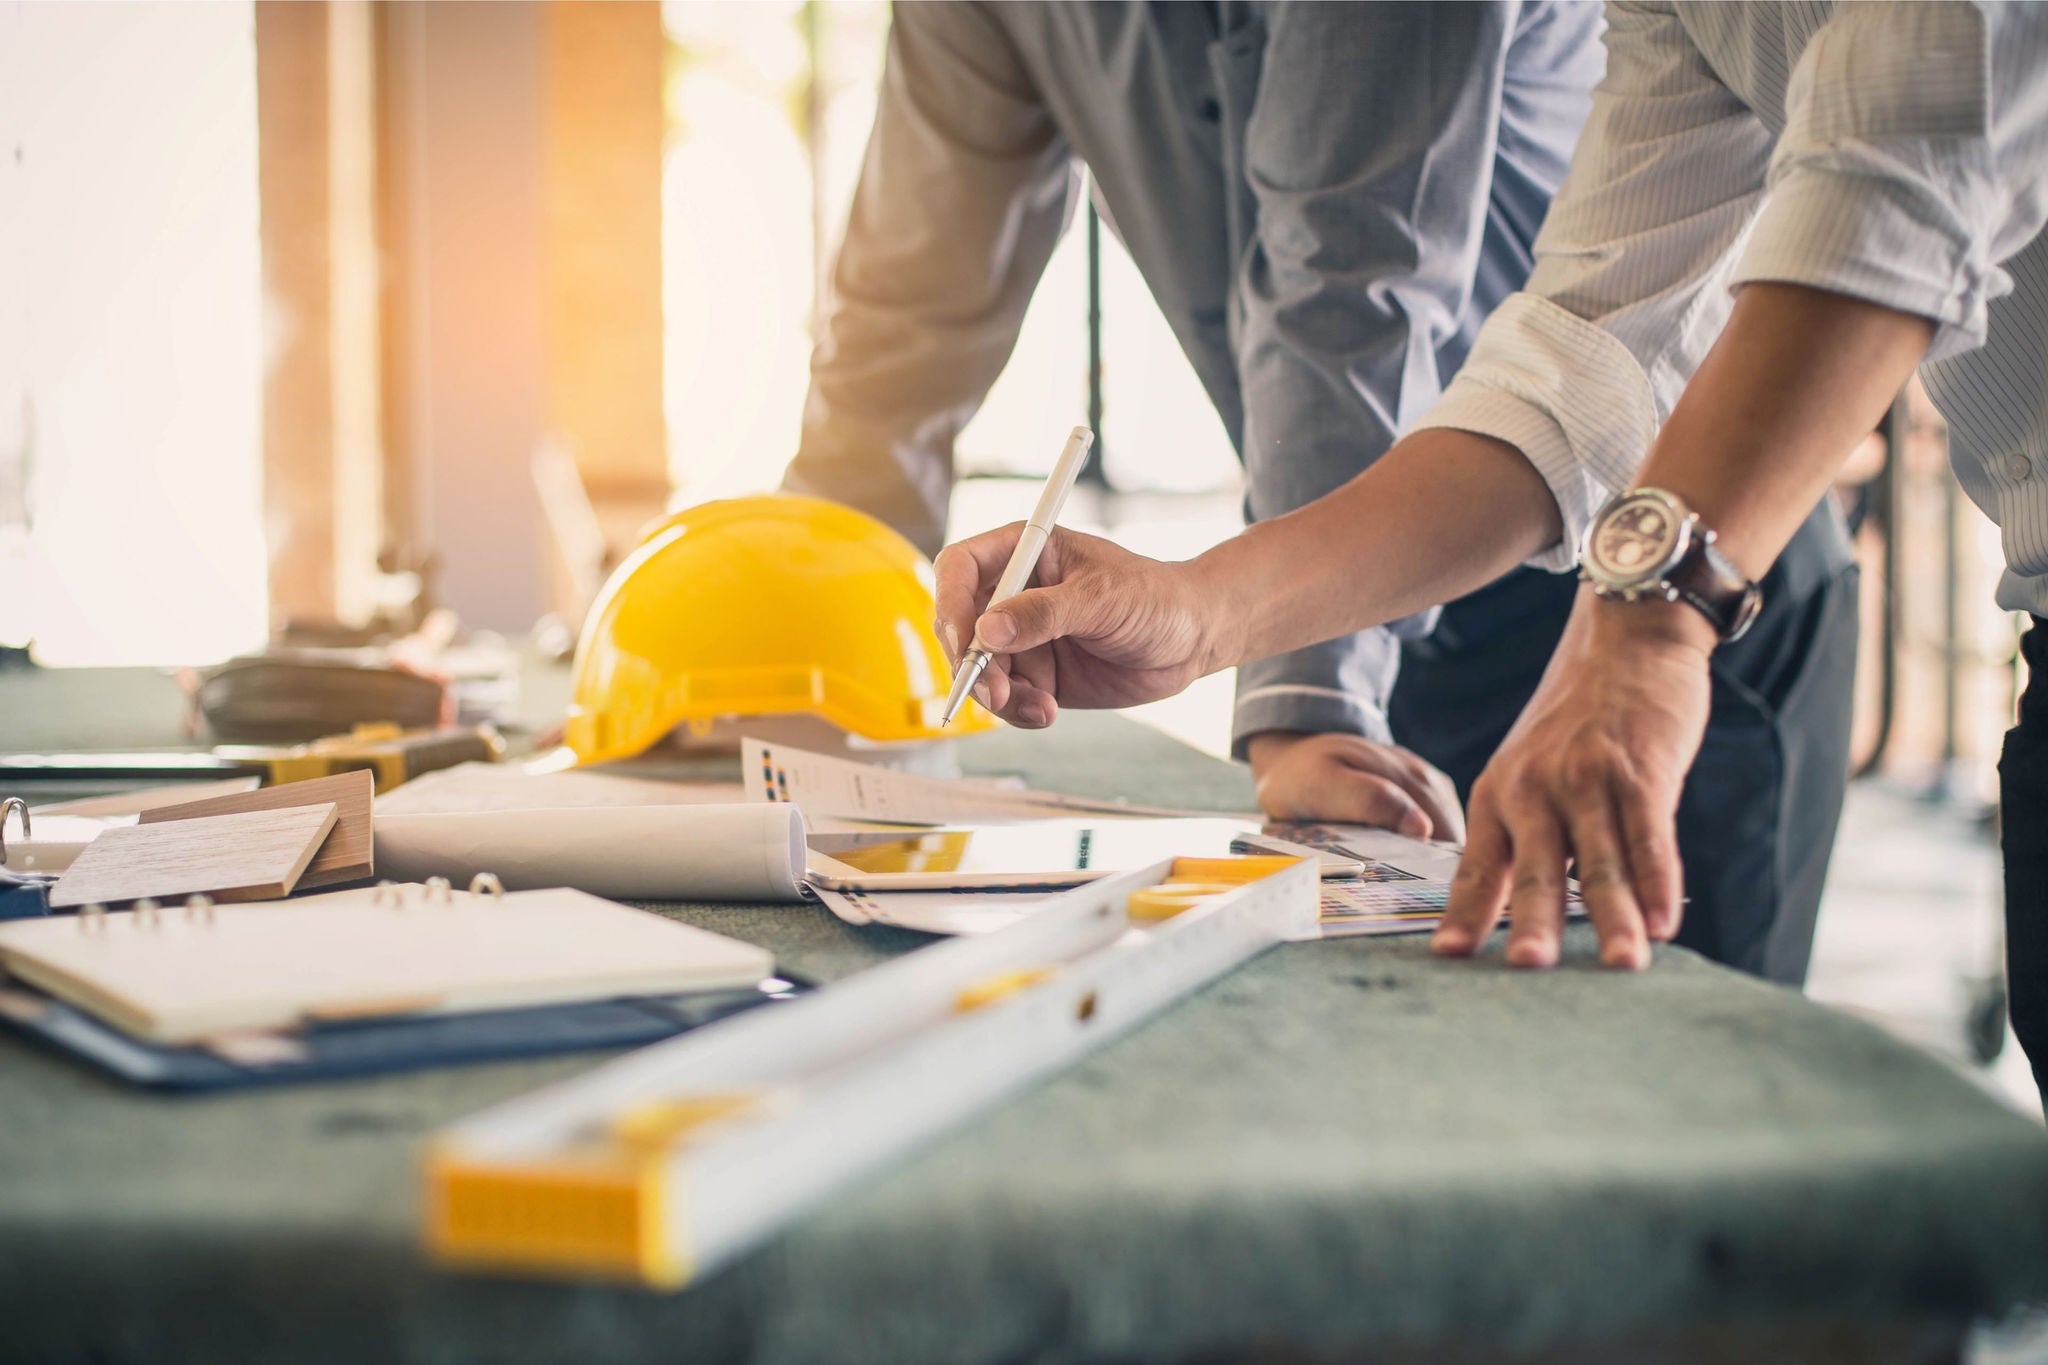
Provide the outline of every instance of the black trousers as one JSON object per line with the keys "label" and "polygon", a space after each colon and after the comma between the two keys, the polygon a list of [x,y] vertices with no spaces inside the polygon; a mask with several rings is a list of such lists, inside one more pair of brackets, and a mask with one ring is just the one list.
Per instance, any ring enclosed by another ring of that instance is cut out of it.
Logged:
{"label": "black trousers", "polygon": [[[1681,798],[1677,828],[1689,901],[1677,941],[1729,966],[1782,983],[1799,985],[1805,978],[1822,886],[1846,787],[1858,624],[1857,571],[1840,516],[1829,499],[1809,517],[1763,582],[1764,607],[1750,633],[1715,652],[1709,727]],[[1394,738],[1448,772],[1464,797],[1535,689],[1569,615],[1578,586],[1575,577],[1523,569],[1447,606],[1435,634],[1407,645],[1389,714]]]}
{"label": "black trousers", "polygon": [[2001,835],[2005,875],[2007,964],[2010,1014],[2016,1035],[2032,1066],[2037,1085],[2048,1099],[2048,622],[2036,617],[2021,644],[2031,676],[2020,703],[2018,724],[2007,733],[1999,767],[2001,786]]}

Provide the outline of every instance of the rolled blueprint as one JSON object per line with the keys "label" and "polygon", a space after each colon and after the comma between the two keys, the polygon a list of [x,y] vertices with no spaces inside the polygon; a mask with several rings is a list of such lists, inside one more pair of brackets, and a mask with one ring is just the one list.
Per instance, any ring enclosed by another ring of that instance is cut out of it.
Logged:
{"label": "rolled blueprint", "polygon": [[793,902],[801,900],[806,861],[805,826],[797,806],[782,804],[581,807],[483,812],[378,814],[374,820],[376,874],[381,878],[415,882],[439,875],[461,886],[478,873],[494,873],[508,890],[567,886],[612,899]]}

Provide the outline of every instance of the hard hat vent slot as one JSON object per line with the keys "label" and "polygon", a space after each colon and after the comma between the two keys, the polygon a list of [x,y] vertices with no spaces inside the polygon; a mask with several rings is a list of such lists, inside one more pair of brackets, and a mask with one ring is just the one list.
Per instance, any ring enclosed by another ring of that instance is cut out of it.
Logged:
{"label": "hard hat vent slot", "polygon": [[694,709],[738,704],[741,710],[762,709],[765,704],[777,707],[812,706],[824,701],[826,688],[822,673],[816,668],[701,670],[685,681],[688,685],[677,692]]}

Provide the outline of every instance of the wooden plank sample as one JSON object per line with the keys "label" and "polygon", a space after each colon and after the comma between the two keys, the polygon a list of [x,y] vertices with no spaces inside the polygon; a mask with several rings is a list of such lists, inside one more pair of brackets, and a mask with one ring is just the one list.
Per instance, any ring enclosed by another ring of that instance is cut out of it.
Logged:
{"label": "wooden plank sample", "polygon": [[298,889],[303,890],[366,878],[373,874],[373,774],[366,768],[242,793],[218,796],[142,811],[141,824],[333,803],[338,810],[335,826],[299,879]]}
{"label": "wooden plank sample", "polygon": [[332,804],[211,816],[110,830],[93,841],[51,889],[50,906],[64,909],[94,903],[114,906],[145,898],[172,900],[203,893],[218,901],[270,899],[288,895],[337,821],[336,807]]}
{"label": "wooden plank sample", "polygon": [[105,816],[135,816],[157,807],[192,803],[220,795],[251,792],[260,786],[261,778],[254,774],[216,780],[183,782],[101,796],[33,806],[30,813],[38,819],[46,815]]}

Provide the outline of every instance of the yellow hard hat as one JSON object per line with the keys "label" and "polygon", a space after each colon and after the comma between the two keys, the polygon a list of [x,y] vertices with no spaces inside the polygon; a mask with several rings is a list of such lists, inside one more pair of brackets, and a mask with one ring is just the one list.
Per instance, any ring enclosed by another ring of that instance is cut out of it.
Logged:
{"label": "yellow hard hat", "polygon": [[663,519],[613,572],[592,606],[579,640],[565,742],[584,763],[638,754],[683,722],[705,727],[723,717],[805,713],[821,716],[849,733],[875,741],[919,740],[989,729],[994,720],[971,704],[943,731],[939,724],[950,680],[944,656],[930,630],[935,608],[932,565],[903,536],[858,511],[824,500],[780,494],[707,502]]}

